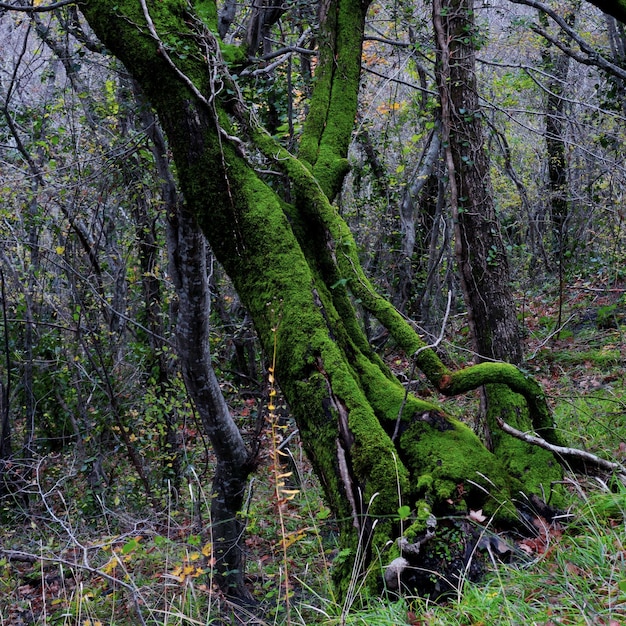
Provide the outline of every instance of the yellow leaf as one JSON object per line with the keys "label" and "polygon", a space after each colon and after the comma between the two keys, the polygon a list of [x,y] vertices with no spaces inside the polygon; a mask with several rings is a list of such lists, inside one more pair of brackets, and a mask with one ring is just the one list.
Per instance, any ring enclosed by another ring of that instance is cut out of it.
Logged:
{"label": "yellow leaf", "polygon": [[302,539],[306,536],[306,533],[300,530],[290,533],[283,538],[280,543],[282,544],[284,548],[288,548],[293,544]]}
{"label": "yellow leaf", "polygon": [[118,561],[117,556],[113,556],[102,568],[102,572],[105,574],[110,574],[114,571],[118,564]]}
{"label": "yellow leaf", "polygon": [[194,552],[189,554],[188,559],[190,561],[195,561],[201,558],[201,554],[197,552]]}
{"label": "yellow leaf", "polygon": [[201,551],[202,553],[205,557],[209,557],[211,555],[212,551],[212,544],[209,542],[204,545]]}
{"label": "yellow leaf", "polygon": [[171,576],[180,582],[184,582],[185,576],[183,573],[183,569],[179,566],[177,566],[170,574]]}
{"label": "yellow leaf", "polygon": [[[63,255],[65,251],[65,247],[63,246],[57,246],[55,250],[58,255]],[[37,3],[36,2],[34,6],[37,6],[38,2]]]}

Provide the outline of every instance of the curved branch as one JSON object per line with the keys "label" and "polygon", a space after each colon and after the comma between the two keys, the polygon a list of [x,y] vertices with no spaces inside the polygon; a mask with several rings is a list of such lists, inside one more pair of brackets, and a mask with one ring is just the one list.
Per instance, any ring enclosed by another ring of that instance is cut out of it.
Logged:
{"label": "curved branch", "polygon": [[521,395],[526,401],[535,430],[542,432],[551,443],[558,444],[558,438],[554,429],[554,423],[543,390],[535,380],[515,366],[505,362],[484,362],[466,368],[453,373],[450,377],[445,379],[439,387],[439,391],[447,396],[454,396],[462,394],[488,384],[504,384],[512,391]]}
{"label": "curved branch", "polygon": [[545,39],[550,43],[558,48],[565,54],[574,60],[581,64],[599,68],[612,75],[626,81],[626,70],[611,62],[595,51],[579,37],[575,39],[584,54],[578,52],[567,45],[562,41],[548,33],[547,31],[538,25],[530,25],[531,30]]}
{"label": "curved branch", "polygon": [[[537,0],[511,0],[511,2],[535,8],[551,18],[567,36],[576,42],[586,57],[582,56],[558,39],[549,35],[546,31],[536,24],[531,24],[530,28],[535,32],[543,37],[551,43],[559,48],[563,52],[583,64],[596,66],[614,75],[624,79],[626,75],[626,73],[623,69],[607,60],[596,50],[585,41],[576,30],[569,25],[565,19],[545,4]],[[597,6],[602,3],[592,2]]]}

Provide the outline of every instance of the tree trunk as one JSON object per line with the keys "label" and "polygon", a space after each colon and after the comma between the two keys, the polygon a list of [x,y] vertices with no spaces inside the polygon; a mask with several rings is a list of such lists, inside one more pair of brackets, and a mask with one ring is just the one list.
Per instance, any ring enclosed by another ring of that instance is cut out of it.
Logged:
{"label": "tree trunk", "polygon": [[242,539],[244,527],[240,515],[249,473],[252,469],[251,457],[231,416],[212,366],[209,348],[209,329],[210,297],[208,289],[205,242],[193,216],[183,208],[169,207],[169,232],[171,272],[179,300],[176,331],[179,356],[186,386],[213,447],[217,458],[211,498],[211,525],[212,555],[215,559],[216,579],[221,588],[230,596],[249,603],[252,599],[244,583],[245,563]]}
{"label": "tree trunk", "polygon": [[[402,312],[406,312],[406,306],[414,295],[416,286],[414,282],[414,257],[416,253],[423,255],[424,251],[428,250],[433,228],[437,226],[434,218],[437,210],[436,204],[437,190],[439,178],[436,168],[440,158],[441,146],[439,125],[431,133],[419,164],[412,178],[412,182],[408,184],[403,193],[399,208],[401,243],[401,248],[398,260],[398,285],[394,299],[396,307]],[[419,223],[421,227],[420,239],[416,238],[416,227]],[[419,216],[415,206],[419,202]],[[431,194],[433,185],[436,193]],[[421,198],[422,190],[427,190]],[[432,196],[436,196],[434,202]]]}
{"label": "tree trunk", "polygon": [[[571,208],[569,184],[569,171],[565,138],[565,126],[564,122],[565,102],[563,94],[567,81],[570,63],[570,56],[561,51],[550,51],[551,44],[546,41],[542,53],[542,63],[549,77],[546,85],[547,91],[545,95],[545,133],[548,174],[548,189],[549,207],[552,223],[554,259],[558,268],[559,286],[559,300],[557,328],[561,329],[565,279],[565,263],[570,251],[570,241],[568,235],[568,230],[571,219]],[[570,9],[564,19],[569,26],[573,26],[580,7],[580,0]],[[545,13],[539,12],[539,19],[543,28],[548,29],[548,19]],[[567,46],[569,39],[562,34],[560,39]]]}
{"label": "tree trunk", "polygon": [[245,568],[245,556],[242,539],[244,528],[240,515],[249,475],[253,468],[253,459],[234,423],[212,366],[209,344],[209,334],[211,303],[206,262],[208,257],[205,239],[198,227],[196,219],[183,207],[167,159],[167,146],[156,119],[151,112],[145,111],[145,128],[152,141],[153,152],[162,183],[161,193],[167,216],[167,236],[170,270],[178,298],[176,330],[178,355],[186,387],[213,447],[217,462],[214,473],[211,500],[211,528],[212,556],[215,560],[215,578],[219,586],[229,597],[250,605],[253,599],[244,582]]}
{"label": "tree trunk", "polygon": [[479,357],[520,363],[522,355],[520,335],[510,284],[508,261],[493,200],[488,158],[484,148],[482,114],[480,110],[475,73],[475,45],[480,34],[474,22],[473,0],[433,0],[433,14],[437,43],[437,78],[442,106],[442,123],[449,179],[450,201],[456,226],[455,249],[473,338]]}
{"label": "tree trunk", "polygon": [[[484,147],[482,114],[480,110],[475,72],[475,50],[480,34],[474,21],[474,0],[433,0],[433,15],[437,47],[437,77],[441,106],[443,143],[446,147],[450,202],[455,223],[455,251],[474,344],[479,360],[499,360],[518,364],[522,357],[522,345],[510,282],[508,261],[493,200],[488,158]],[[519,396],[500,385],[487,385],[483,397],[485,418],[479,421],[483,439],[512,474],[537,489],[544,480],[557,481],[561,477],[558,464],[551,453],[537,449],[499,431],[498,418],[515,423],[521,431],[532,427],[532,420]]]}
{"label": "tree trunk", "polygon": [[[87,0],[81,7],[95,32],[141,84],[166,132],[190,219],[195,217],[251,315],[266,353],[273,351],[277,313],[276,377],[297,421],[303,443],[339,525],[345,558],[336,567],[339,590],[345,593],[350,584],[353,560],[366,567],[372,555],[387,561],[401,554],[418,566],[422,557],[411,548],[428,536],[433,550],[445,544],[456,556],[439,565],[444,576],[462,567],[466,547],[444,532],[444,519],[432,538],[432,518],[480,508],[512,523],[516,517],[511,494],[542,488],[510,476],[498,458],[488,452],[468,427],[445,414],[439,407],[409,395],[367,343],[350,300],[350,293],[385,326],[438,390],[451,396],[496,381],[524,396],[536,429],[554,439],[551,419],[539,386],[507,363],[485,363],[457,372],[449,371],[401,315],[375,292],[359,265],[356,246],[347,226],[327,199],[335,194],[347,169],[346,154],[357,104],[364,6],[353,0],[333,0],[324,7],[335,36],[322,39],[331,47],[320,55],[314,94],[301,148],[302,162],[276,143],[248,114],[221,58],[216,40],[204,24],[178,1],[150,3],[150,23],[135,0]],[[294,204],[284,203],[253,169],[261,156],[288,175],[293,187]],[[198,41],[198,54],[175,54],[183,33],[185,44]],[[254,147],[255,164],[248,164],[242,140],[232,138],[236,131]],[[411,517],[402,524],[396,514],[403,502],[411,506]],[[234,431],[221,445],[238,449],[239,439]],[[190,306],[208,306],[200,294]]]}
{"label": "tree trunk", "polygon": [[[546,42],[542,51],[542,61],[544,69],[550,77],[547,81],[545,99],[545,134],[548,172],[549,202],[552,223],[555,258],[559,267],[559,273],[562,274],[562,266],[568,247],[567,226],[570,218],[569,183],[567,156],[564,129],[564,110],[565,102],[563,95],[570,64],[570,57],[561,51],[549,52],[550,43]],[[570,26],[574,23],[577,9],[573,9],[564,19]],[[540,13],[539,17],[543,27],[547,28],[547,17]]]}

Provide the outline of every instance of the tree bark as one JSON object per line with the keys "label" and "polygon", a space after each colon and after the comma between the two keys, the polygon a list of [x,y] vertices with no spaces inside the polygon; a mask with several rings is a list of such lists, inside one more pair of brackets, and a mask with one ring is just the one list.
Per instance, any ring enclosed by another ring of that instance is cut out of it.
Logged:
{"label": "tree bark", "polygon": [[[167,160],[167,146],[155,116],[149,110],[144,112],[144,126],[151,139],[153,152],[162,183],[161,193],[167,217],[167,237],[170,271],[178,297],[176,323],[177,352],[187,390],[213,447],[217,460],[213,478],[211,502],[211,537],[216,582],[229,597],[251,605],[254,601],[245,583],[245,555],[242,541],[244,526],[240,515],[249,475],[253,468],[253,459],[233,421],[212,365],[209,338],[211,303],[207,265],[206,241],[195,219],[183,205]],[[171,447],[179,445],[172,426],[168,430],[168,440],[172,437]]]}
{"label": "tree bark", "polygon": [[[547,91],[545,95],[545,134],[548,172],[549,202],[551,213],[555,248],[555,257],[559,266],[559,272],[562,276],[562,266],[568,247],[567,227],[570,215],[569,186],[569,178],[564,129],[564,110],[565,102],[563,95],[570,64],[570,57],[559,51],[550,51],[550,42],[545,42],[542,52],[542,62],[545,70],[550,76],[546,85]],[[579,7],[573,8],[563,19],[572,27]],[[540,12],[539,17],[542,27],[547,28],[547,17]]]}
{"label": "tree bark", "polygon": [[455,249],[475,347],[479,357],[520,363],[522,355],[520,334],[512,295],[507,257],[493,200],[488,158],[484,148],[483,125],[478,96],[475,72],[475,48],[480,34],[474,21],[474,0],[434,0],[433,11],[437,45],[437,78],[442,106],[443,141],[446,148],[451,206],[456,227]]}
{"label": "tree bark", "polygon": [[253,599],[244,583],[245,561],[242,540],[244,527],[240,516],[249,474],[253,468],[251,456],[232,418],[213,368],[209,348],[209,328],[210,298],[208,287],[205,240],[193,216],[183,207],[170,207],[168,223],[170,248],[170,266],[179,301],[176,330],[179,357],[186,386],[213,447],[217,458],[211,498],[211,536],[217,583],[230,596],[249,603]]}

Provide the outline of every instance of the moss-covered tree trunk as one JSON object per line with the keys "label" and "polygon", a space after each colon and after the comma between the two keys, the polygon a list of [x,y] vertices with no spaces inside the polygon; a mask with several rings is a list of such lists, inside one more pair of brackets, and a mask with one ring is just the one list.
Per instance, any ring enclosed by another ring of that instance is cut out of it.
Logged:
{"label": "moss-covered tree trunk", "polygon": [[[81,8],[96,34],[138,80],[153,106],[166,133],[187,207],[197,220],[251,315],[266,352],[272,353],[276,315],[281,315],[277,335],[276,377],[297,421],[302,440],[341,529],[341,541],[353,558],[359,553],[366,565],[374,554],[386,561],[400,554],[396,541],[404,531],[405,559],[415,561],[419,537],[431,535],[433,515],[467,512],[468,508],[482,508],[510,521],[516,516],[512,495],[528,489],[523,476],[514,479],[469,429],[436,406],[405,394],[404,388],[369,347],[351,304],[351,295],[376,316],[441,393],[455,395],[494,381],[522,395],[536,426],[550,434],[551,420],[538,384],[507,363],[485,363],[456,373],[448,370],[401,315],[375,292],[359,266],[354,239],[330,201],[346,172],[346,153],[357,104],[362,30],[366,6],[354,0],[327,1],[320,39],[321,50],[314,93],[298,159],[282,148],[247,114],[212,33],[217,31],[215,4],[195,1],[193,11],[184,0],[154,0],[143,6],[136,0],[86,0]],[[246,160],[250,154],[257,168],[261,157],[289,176],[294,192],[292,205],[282,201]],[[337,567],[339,586],[345,588],[352,563]],[[459,553],[458,538],[442,532],[439,538]],[[400,504],[410,507],[411,517],[401,525],[397,513]]]}

